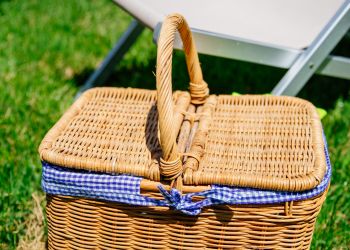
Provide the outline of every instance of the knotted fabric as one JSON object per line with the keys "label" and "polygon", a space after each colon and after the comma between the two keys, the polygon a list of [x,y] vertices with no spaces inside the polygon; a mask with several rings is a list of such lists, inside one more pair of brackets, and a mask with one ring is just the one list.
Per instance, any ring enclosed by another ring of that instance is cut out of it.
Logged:
{"label": "knotted fabric", "polygon": [[193,194],[181,195],[181,194],[177,189],[173,188],[168,192],[162,185],[159,185],[158,188],[160,192],[163,196],[169,207],[175,210],[181,211],[183,213],[189,215],[198,215],[201,211],[201,209],[203,206],[202,202],[192,202],[192,198]]}
{"label": "knotted fabric", "polygon": [[[188,215],[198,215],[204,207],[223,204],[234,205],[245,205],[264,204],[281,203],[308,199],[316,196],[325,191],[329,184],[331,175],[331,167],[328,152],[325,145],[325,152],[327,167],[325,176],[319,185],[310,190],[299,192],[295,192],[277,191],[248,188],[233,187],[218,185],[212,185],[211,189],[206,191],[195,193],[190,193],[183,195],[176,189],[171,189],[169,192],[161,186],[157,187],[164,198],[161,200],[144,196],[140,193],[140,186],[142,178],[129,175],[117,175],[69,169],[53,165],[43,161],[42,184],[43,189],[47,194],[81,197],[142,206],[159,206],[168,207]],[[203,198],[201,201],[193,202],[191,198],[195,196],[199,196]]]}

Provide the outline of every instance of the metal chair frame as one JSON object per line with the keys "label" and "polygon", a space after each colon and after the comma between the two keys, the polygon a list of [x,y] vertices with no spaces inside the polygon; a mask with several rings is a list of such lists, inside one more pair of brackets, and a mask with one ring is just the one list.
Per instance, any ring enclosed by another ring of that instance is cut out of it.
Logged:
{"label": "metal chair frame", "polygon": [[[198,52],[200,53],[261,64],[281,68],[288,69],[286,73],[272,91],[273,95],[286,95],[295,96],[307,82],[314,73],[318,74],[346,79],[350,79],[350,58],[339,56],[330,55],[331,52],[350,28],[350,0],[346,0],[310,45],[310,46],[303,50],[293,49],[243,39],[238,37],[228,36],[196,29],[192,29]],[[104,83],[115,67],[142,32],[145,26],[137,20],[133,20],[123,35],[109,53],[100,66],[89,78],[81,88],[80,93],[92,87],[100,85]],[[157,42],[160,29],[162,23],[158,23],[153,30],[154,37],[154,41]],[[182,46],[180,39],[176,39],[175,47],[181,50]]]}

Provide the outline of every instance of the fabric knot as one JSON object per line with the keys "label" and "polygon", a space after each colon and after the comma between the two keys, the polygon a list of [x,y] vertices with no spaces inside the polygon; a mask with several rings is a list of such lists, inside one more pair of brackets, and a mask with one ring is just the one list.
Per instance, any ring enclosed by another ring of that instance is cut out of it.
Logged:
{"label": "fabric knot", "polygon": [[194,83],[190,82],[189,87],[189,88],[191,95],[191,102],[194,104],[203,104],[208,96],[209,96],[209,89],[207,84],[203,79],[201,83]]}
{"label": "fabric knot", "polygon": [[176,190],[178,189],[173,188],[168,192],[162,185],[158,185],[158,188],[160,192],[169,206],[169,207],[173,209],[181,212],[188,215],[193,215],[191,216],[197,215],[201,212],[202,206],[199,202],[193,202],[192,199],[192,195],[181,195],[180,191]]}

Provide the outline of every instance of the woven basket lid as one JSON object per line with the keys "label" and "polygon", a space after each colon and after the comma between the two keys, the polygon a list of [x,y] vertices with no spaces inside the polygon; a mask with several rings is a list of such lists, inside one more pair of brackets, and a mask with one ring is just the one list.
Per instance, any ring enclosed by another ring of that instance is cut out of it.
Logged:
{"label": "woven basket lid", "polygon": [[[219,184],[277,190],[298,191],[310,189],[319,184],[324,176],[326,168],[321,122],[314,106],[308,102],[297,98],[256,95],[232,96],[223,95],[219,96],[209,94],[206,84],[203,80],[198,58],[190,32],[186,23],[180,15],[170,15],[163,25],[158,44],[157,73],[157,91],[137,89],[111,88],[98,88],[85,92],[62,117],[43,139],[39,149],[42,160],[65,167],[112,173],[126,173],[144,177],[152,181],[169,180],[173,186],[180,188],[182,183],[189,186]],[[174,37],[177,29],[184,43],[184,49],[191,82],[189,92],[176,92],[172,95],[171,80],[171,62]]]}

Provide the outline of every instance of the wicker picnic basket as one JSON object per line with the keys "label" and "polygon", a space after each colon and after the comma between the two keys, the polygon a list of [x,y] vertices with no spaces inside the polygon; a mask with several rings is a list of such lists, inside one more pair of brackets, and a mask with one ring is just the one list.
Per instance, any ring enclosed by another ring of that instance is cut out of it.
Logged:
{"label": "wicker picnic basket", "polygon": [[[326,174],[327,162],[321,124],[316,110],[312,104],[298,98],[261,95],[225,96],[210,95],[207,85],[203,79],[198,57],[188,25],[181,15],[174,14],[167,17],[163,24],[159,39],[156,75],[157,81],[157,91],[126,88],[97,88],[85,92],[46,135],[39,148],[41,159],[45,162],[79,172],[109,174],[127,174],[143,178],[140,185],[141,195],[159,200],[164,199],[157,187],[161,183],[166,189],[175,188],[184,194],[203,192],[210,189],[212,184],[284,192],[303,192],[318,187]],[[47,194],[48,249],[237,249],[248,248],[269,249],[284,248],[309,249],[316,218],[325,199],[327,188],[321,193],[308,199],[266,204],[224,204],[205,207],[198,216],[189,216],[171,207],[157,206],[139,206],[84,197],[51,194]],[[172,60],[174,37],[178,30],[182,39],[190,79],[189,92],[172,92]],[[200,201],[203,197],[193,196],[193,201]]]}

